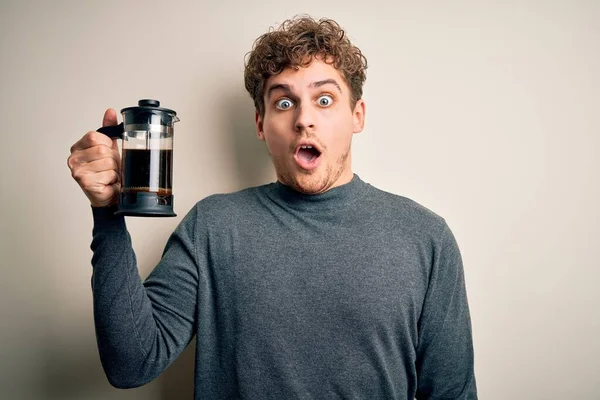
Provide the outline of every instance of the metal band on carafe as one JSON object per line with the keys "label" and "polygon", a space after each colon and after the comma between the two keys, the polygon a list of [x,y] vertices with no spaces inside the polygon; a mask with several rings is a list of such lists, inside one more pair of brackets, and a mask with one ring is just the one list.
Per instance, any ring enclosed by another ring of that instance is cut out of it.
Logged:
{"label": "metal band on carafe", "polygon": [[173,127],[169,125],[151,124],[129,124],[124,126],[124,131],[128,132],[129,131],[144,131],[148,132],[165,133],[169,135],[173,135],[174,131]]}

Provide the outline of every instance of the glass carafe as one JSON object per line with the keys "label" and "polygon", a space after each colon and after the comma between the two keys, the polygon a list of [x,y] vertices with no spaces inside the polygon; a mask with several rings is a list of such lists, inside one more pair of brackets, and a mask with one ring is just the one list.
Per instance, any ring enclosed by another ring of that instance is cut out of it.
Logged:
{"label": "glass carafe", "polygon": [[179,121],[175,111],[160,107],[160,103],[156,100],[145,99],[138,102],[138,107],[130,107],[122,109],[123,123],[117,126],[103,127],[97,130],[111,137],[117,137],[122,139],[122,151],[120,176],[121,180],[121,189],[117,214],[132,216],[176,216],[173,210],[173,144],[174,124]]}

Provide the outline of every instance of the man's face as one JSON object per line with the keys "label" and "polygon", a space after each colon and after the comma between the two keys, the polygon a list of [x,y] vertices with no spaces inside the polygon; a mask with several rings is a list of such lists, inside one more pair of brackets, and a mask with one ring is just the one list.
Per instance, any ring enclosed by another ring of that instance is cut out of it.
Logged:
{"label": "man's face", "polygon": [[350,90],[343,76],[334,67],[315,58],[310,66],[296,70],[287,68],[278,75],[272,76],[266,82],[264,95],[265,107],[264,118],[256,112],[256,125],[258,137],[265,141],[275,167],[278,180],[282,183],[304,193],[315,194],[324,192],[332,188],[349,182],[353,175],[351,168],[351,142],[353,134],[362,131],[364,124],[365,105],[361,98],[352,109],[350,102]]}

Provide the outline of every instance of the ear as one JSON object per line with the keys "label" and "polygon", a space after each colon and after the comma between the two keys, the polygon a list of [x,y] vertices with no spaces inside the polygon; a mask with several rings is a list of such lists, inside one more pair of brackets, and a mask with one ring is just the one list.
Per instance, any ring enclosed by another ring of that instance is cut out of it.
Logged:
{"label": "ear", "polygon": [[263,141],[265,140],[263,126],[263,120],[258,110],[255,110],[255,126],[257,135],[259,139]]}
{"label": "ear", "polygon": [[353,133],[361,133],[364,127],[366,108],[365,103],[363,99],[359,99],[356,103],[353,112]]}

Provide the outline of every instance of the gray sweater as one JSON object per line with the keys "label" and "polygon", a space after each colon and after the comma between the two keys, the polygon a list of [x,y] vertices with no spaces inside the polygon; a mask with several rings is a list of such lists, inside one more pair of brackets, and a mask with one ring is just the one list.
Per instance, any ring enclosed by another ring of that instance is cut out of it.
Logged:
{"label": "gray sweater", "polygon": [[376,189],[355,175],[351,182],[318,195],[303,195],[278,182],[230,194],[214,195],[200,201],[183,219],[169,239],[160,262],[145,281],[141,281],[124,218],[113,215],[114,208],[93,208],[94,224],[92,246],[94,318],[101,362],[111,384],[120,388],[137,387],[154,379],[177,357],[196,334],[195,399],[441,399],[477,399],[471,326],[460,251],[445,220],[412,200]]}

